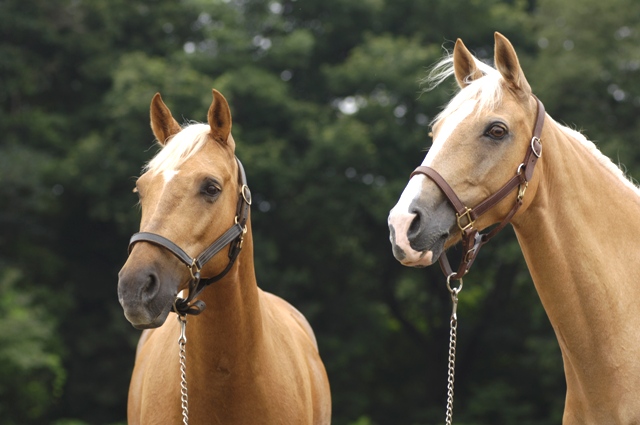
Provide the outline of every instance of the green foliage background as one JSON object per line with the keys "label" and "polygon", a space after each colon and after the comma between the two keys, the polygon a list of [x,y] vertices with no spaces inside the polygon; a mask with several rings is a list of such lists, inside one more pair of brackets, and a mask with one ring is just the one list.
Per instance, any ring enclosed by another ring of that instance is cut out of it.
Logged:
{"label": "green foliage background", "polygon": [[[401,267],[391,255],[385,218],[428,145],[429,122],[455,90],[452,84],[421,96],[418,81],[458,36],[481,58],[491,61],[494,31],[500,31],[513,41],[532,87],[555,119],[582,129],[607,154],[626,166],[631,175],[640,176],[639,120],[640,98],[640,3],[633,0],[171,0],[0,0],[0,383],[0,424],[122,424],[126,417],[126,394],[138,333],[125,321],[116,297],[117,272],[125,260],[128,237],[137,230],[138,215],[131,189],[142,164],[156,152],[148,122],[149,100],[159,90],[177,118],[204,121],[213,86],[225,94],[232,108],[235,138],[256,200],[253,215],[259,286],[289,300],[305,314],[314,327],[332,384],[335,425],[436,424],[444,420],[449,299],[438,267],[416,270]],[[455,418],[459,424],[553,424],[561,421],[564,399],[562,363],[553,332],[536,295],[513,234],[508,230],[483,250],[461,296]]]}

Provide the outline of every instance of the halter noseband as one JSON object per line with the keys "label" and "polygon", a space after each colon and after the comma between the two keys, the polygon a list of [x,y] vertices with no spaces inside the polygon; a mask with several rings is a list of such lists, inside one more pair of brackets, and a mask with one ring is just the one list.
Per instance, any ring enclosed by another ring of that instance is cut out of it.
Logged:
{"label": "halter noseband", "polygon": [[[496,192],[473,208],[467,207],[459,198],[451,187],[441,175],[432,168],[425,166],[419,166],[412,172],[411,177],[417,174],[423,174],[430,178],[441,190],[456,211],[457,223],[462,235],[463,255],[457,271],[453,272],[445,252],[440,255],[439,262],[443,272],[448,279],[459,280],[468,272],[478,253],[479,249],[507,225],[523,203],[523,198],[529,182],[532,177],[535,166],[542,153],[541,135],[544,123],[545,111],[543,104],[538,98],[534,96],[537,103],[537,116],[532,138],[524,159],[518,168],[515,176],[511,179]],[[519,188],[518,195],[514,206],[501,222],[493,229],[487,233],[481,235],[474,227],[475,222],[478,218],[496,205],[517,187]]]}
{"label": "halter noseband", "polygon": [[[170,240],[158,234],[147,232],[136,233],[131,237],[128,248],[130,254],[135,243],[145,241],[159,246],[168,250],[190,269],[191,277],[189,288],[189,293],[186,299],[177,297],[171,310],[182,316],[189,314],[196,315],[202,312],[206,306],[202,300],[194,300],[206,287],[222,278],[229,272],[240,252],[247,229],[246,223],[248,219],[249,210],[252,200],[244,169],[240,161],[236,158],[239,176],[240,190],[234,225],[217,239],[197,257],[193,258],[177,245]],[[229,262],[224,270],[210,278],[201,279],[200,272],[205,264],[227,245],[231,245],[229,251]]]}

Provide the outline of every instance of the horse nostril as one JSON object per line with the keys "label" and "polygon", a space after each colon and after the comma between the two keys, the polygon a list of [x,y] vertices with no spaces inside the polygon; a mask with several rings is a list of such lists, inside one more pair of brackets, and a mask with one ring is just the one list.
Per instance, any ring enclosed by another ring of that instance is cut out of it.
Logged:
{"label": "horse nostril", "polygon": [[155,273],[150,273],[147,277],[147,279],[142,288],[142,297],[144,302],[148,302],[155,298],[159,290],[160,286],[159,279]]}
{"label": "horse nostril", "polygon": [[419,210],[415,210],[410,212],[414,215],[414,217],[409,226],[407,232],[407,237],[411,240],[420,233],[421,229],[421,225],[423,221],[422,219],[422,215]]}

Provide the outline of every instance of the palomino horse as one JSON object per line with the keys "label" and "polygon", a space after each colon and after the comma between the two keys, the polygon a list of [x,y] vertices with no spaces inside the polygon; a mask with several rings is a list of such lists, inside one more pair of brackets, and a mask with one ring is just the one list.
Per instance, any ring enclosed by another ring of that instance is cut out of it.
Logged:
{"label": "palomino horse", "polygon": [[[178,343],[181,327],[178,320],[165,321],[173,308],[189,313],[202,313],[189,318],[186,328],[186,375],[188,379],[188,420],[195,424],[311,424],[330,424],[331,408],[329,384],[312,329],[302,314],[283,300],[258,288],[254,271],[252,233],[248,218],[250,198],[242,167],[234,155],[235,143],[231,133],[231,115],[226,99],[213,89],[213,101],[208,113],[208,124],[191,124],[182,129],[157,93],[151,103],[151,126],[155,136],[163,148],[148,164],[136,184],[142,210],[141,231],[132,238],[129,257],[119,274],[118,293],[126,317],[137,329],[145,329],[139,342],[129,391],[128,424],[176,424],[184,421],[181,406],[181,379]],[[175,301],[181,291],[194,291],[188,285],[200,274],[219,279],[185,308]],[[184,261],[192,262],[190,255],[206,251],[185,268]],[[210,248],[217,244],[218,255]]]}
{"label": "palomino horse", "polygon": [[[635,221],[640,215],[640,192],[609,159],[579,133],[557,123],[541,110],[544,121],[539,142],[533,135],[539,103],[533,95],[512,46],[506,38],[495,33],[495,69],[483,64],[473,57],[460,40],[456,43],[452,59],[444,60],[430,77],[435,84],[453,73],[461,89],[433,123],[433,145],[388,216],[394,255],[404,265],[418,267],[428,266],[437,260],[447,248],[461,240],[459,226],[481,230],[510,218],[538,293],[556,334],[562,353],[567,386],[563,424],[640,424],[640,270],[640,227]],[[474,209],[485,199],[498,192],[516,175],[519,189],[501,193],[497,202],[482,215]],[[464,205],[476,207],[456,213],[443,186],[428,169],[435,170]],[[538,159],[535,171],[522,158],[532,158],[531,152]],[[451,274],[465,274],[467,267]]]}

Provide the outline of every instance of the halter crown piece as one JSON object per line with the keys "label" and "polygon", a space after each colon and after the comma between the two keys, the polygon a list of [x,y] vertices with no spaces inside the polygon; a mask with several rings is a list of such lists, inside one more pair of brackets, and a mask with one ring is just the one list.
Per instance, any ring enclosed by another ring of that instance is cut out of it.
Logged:
{"label": "halter crown piece", "polygon": [[[448,280],[460,280],[468,272],[476,257],[480,248],[485,244],[507,225],[521,206],[528,184],[532,177],[535,166],[542,153],[542,146],[541,135],[544,124],[545,110],[543,104],[537,97],[533,96],[537,103],[537,116],[532,138],[524,159],[518,168],[515,176],[511,179],[496,192],[473,208],[467,207],[459,198],[451,187],[441,175],[432,168],[425,166],[419,166],[412,172],[411,177],[417,174],[423,174],[430,178],[441,190],[456,211],[457,223],[462,235],[463,256],[457,270],[453,272],[445,252],[440,255],[439,262],[442,270]],[[482,234],[473,226],[478,218],[496,205],[517,187],[519,188],[516,202],[510,211],[500,223],[488,233]]]}
{"label": "halter crown piece", "polygon": [[[198,315],[205,309],[206,305],[202,300],[194,300],[207,286],[223,278],[231,269],[240,252],[247,229],[246,225],[252,200],[244,169],[240,161],[236,158],[239,176],[240,190],[234,225],[225,232],[198,256],[194,258],[190,257],[184,250],[170,240],[158,234],[147,232],[136,233],[131,237],[128,248],[130,254],[135,243],[142,242],[148,242],[164,248],[168,250],[189,268],[191,276],[188,289],[189,292],[187,298],[176,297],[172,310],[180,316],[184,316],[188,314]],[[225,269],[215,276],[208,278],[201,278],[200,273],[202,267],[227,245],[230,245],[229,254],[229,261]]]}

